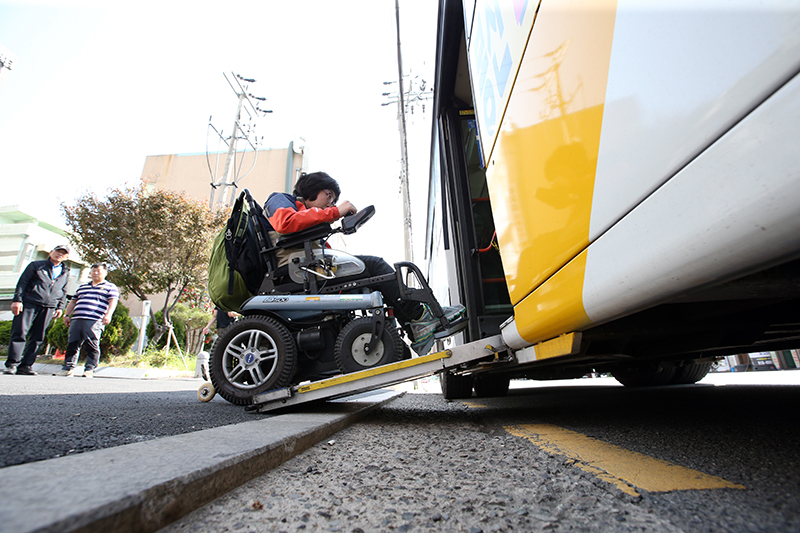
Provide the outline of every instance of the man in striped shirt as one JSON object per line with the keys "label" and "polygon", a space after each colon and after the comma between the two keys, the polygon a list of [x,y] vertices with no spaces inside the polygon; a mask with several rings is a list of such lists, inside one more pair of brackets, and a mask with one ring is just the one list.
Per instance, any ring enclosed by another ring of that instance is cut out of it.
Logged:
{"label": "man in striped shirt", "polygon": [[83,376],[90,378],[94,376],[94,369],[98,366],[100,355],[99,340],[105,326],[110,323],[119,298],[119,290],[115,285],[105,280],[107,273],[107,266],[104,262],[92,265],[90,274],[91,282],[81,285],[76,292],[75,296],[68,303],[63,319],[65,324],[69,327],[68,342],[64,365],[58,376],[73,377],[80,347],[86,342],[89,347]]}

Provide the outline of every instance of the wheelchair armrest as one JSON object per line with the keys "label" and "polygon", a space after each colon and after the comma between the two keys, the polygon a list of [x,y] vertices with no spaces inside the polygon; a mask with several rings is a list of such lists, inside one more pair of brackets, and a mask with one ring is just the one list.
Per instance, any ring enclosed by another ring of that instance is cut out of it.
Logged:
{"label": "wheelchair armrest", "polygon": [[332,232],[331,224],[323,223],[292,234],[286,235],[280,238],[276,244],[277,248],[295,248],[303,245],[307,241],[323,239],[329,236]]}

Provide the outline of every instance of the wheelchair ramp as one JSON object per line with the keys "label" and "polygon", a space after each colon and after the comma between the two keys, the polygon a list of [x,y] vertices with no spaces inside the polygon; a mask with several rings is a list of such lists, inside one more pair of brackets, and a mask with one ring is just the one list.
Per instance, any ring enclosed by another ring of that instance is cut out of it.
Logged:
{"label": "wheelchair ramp", "polygon": [[271,391],[254,396],[252,405],[248,409],[265,412],[315,401],[335,399],[392,385],[406,381],[422,378],[470,362],[491,356],[497,356],[497,352],[505,350],[501,336],[497,335],[447,350],[424,356],[377,367],[370,369]]}

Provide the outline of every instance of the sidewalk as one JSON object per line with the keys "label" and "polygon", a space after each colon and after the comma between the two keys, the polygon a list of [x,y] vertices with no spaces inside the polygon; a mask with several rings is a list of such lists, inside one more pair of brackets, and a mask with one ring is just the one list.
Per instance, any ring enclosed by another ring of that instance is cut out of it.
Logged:
{"label": "sidewalk", "polygon": [[[138,368],[104,367],[100,366],[95,369],[94,377],[128,379],[164,379],[187,378],[195,378],[195,370],[178,370],[154,368]],[[61,370],[61,366],[56,364],[48,364],[34,363],[33,368],[36,372],[43,375],[54,374]],[[76,375],[82,375],[84,367],[81,365],[76,366]],[[4,363],[6,359],[1,359],[0,362]]]}
{"label": "sidewalk", "polygon": [[[109,378],[138,379],[194,378],[195,374],[194,370],[178,370],[154,368],[138,368],[104,367],[100,366],[95,369],[94,377]],[[61,366],[57,365],[48,365],[35,363],[33,367],[35,371],[41,374],[54,374],[61,370]],[[83,371],[83,366],[76,366],[76,375],[82,375]]]}

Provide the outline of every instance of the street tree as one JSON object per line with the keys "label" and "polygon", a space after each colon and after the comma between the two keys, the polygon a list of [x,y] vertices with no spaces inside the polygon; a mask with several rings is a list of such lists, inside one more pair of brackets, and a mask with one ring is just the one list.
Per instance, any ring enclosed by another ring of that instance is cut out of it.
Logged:
{"label": "street tree", "polygon": [[[149,190],[143,185],[135,188],[113,189],[103,199],[89,192],[78,198],[74,206],[62,205],[62,211],[75,240],[75,244],[82,256],[90,263],[107,262],[109,269],[108,279],[120,287],[124,294],[133,294],[142,301],[155,294],[166,294],[162,312],[164,324],[158,324],[155,338],[160,338],[171,324],[170,313],[186,290],[201,289],[205,286],[211,245],[214,237],[224,223],[225,213],[220,211],[213,213],[202,203],[177,192],[161,190]],[[156,325],[155,310],[151,308],[151,319]]]}

